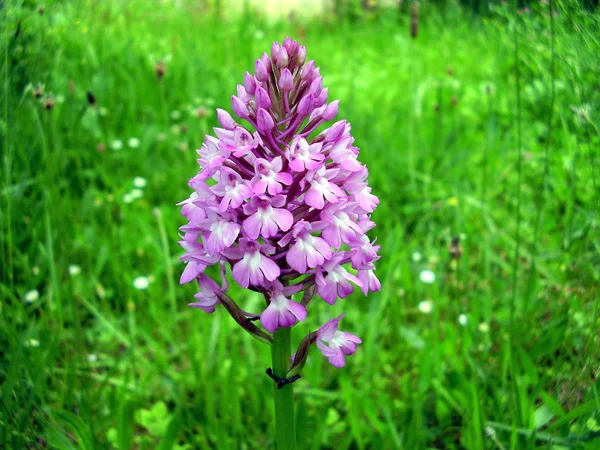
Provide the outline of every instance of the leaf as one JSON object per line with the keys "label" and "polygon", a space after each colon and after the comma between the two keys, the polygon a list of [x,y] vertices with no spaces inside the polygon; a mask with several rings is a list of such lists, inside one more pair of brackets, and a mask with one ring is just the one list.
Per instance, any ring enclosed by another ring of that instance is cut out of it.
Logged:
{"label": "leaf", "polygon": [[169,450],[173,448],[179,432],[184,422],[183,421],[180,413],[178,410],[173,416],[159,445],[158,450]]}
{"label": "leaf", "polygon": [[73,431],[77,441],[78,449],[85,450],[94,448],[94,444],[88,426],[81,417],[67,411],[62,410],[58,410],[50,413],[61,422],[69,426]]}
{"label": "leaf", "polygon": [[546,404],[542,404],[540,407],[535,410],[534,415],[534,421],[533,425],[536,430],[538,430],[547,424],[551,420],[552,420],[555,416],[548,406]]}
{"label": "leaf", "polygon": [[94,138],[99,139],[102,135],[101,127],[98,119],[98,115],[97,111],[95,107],[88,107],[83,115],[81,119],[81,124],[83,128],[91,134]]}

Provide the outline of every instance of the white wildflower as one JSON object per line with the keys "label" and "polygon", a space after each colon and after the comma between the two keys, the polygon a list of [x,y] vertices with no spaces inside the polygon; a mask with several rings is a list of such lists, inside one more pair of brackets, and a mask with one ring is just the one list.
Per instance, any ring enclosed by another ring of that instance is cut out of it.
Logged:
{"label": "white wildflower", "polygon": [[141,277],[136,277],[133,281],[133,285],[135,289],[140,290],[144,290],[148,288],[149,286],[149,280],[148,278],[144,276],[139,276]]}
{"label": "white wildflower", "polygon": [[140,144],[140,140],[139,139],[135,137],[130,137],[132,138],[129,138],[127,143],[130,148],[138,148]]}
{"label": "white wildflower", "polygon": [[421,301],[418,305],[418,309],[421,313],[426,314],[430,314],[433,310],[433,302],[430,300],[423,300],[425,301]]}
{"label": "white wildflower", "polygon": [[39,292],[35,289],[25,292],[24,299],[27,303],[32,303],[38,300],[39,298]]}
{"label": "white wildflower", "polygon": [[123,145],[123,143],[122,141],[117,139],[118,140],[113,140],[110,145],[111,149],[112,149],[116,151],[122,149]]}
{"label": "white wildflower", "polygon": [[431,284],[435,282],[436,277],[434,273],[430,270],[422,270],[419,276],[420,280],[420,281],[426,284]]}
{"label": "white wildflower", "polygon": [[133,180],[133,185],[137,188],[143,188],[147,185],[147,181],[146,179],[142,177],[136,176]]}

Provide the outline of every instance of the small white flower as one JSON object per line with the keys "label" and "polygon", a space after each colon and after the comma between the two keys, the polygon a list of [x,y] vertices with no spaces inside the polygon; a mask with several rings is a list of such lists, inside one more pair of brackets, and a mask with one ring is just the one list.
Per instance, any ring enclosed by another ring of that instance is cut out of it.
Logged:
{"label": "small white flower", "polygon": [[88,354],[87,357],[88,362],[93,363],[97,361],[98,359],[97,355],[92,353],[90,354]]}
{"label": "small white flower", "polygon": [[490,327],[488,323],[487,322],[483,322],[478,325],[478,328],[481,333],[488,333],[490,329]]}
{"label": "small white flower", "polygon": [[128,146],[131,148],[138,148],[140,144],[140,140],[139,139],[135,137],[132,137],[128,139]]}
{"label": "small white flower", "polygon": [[147,277],[141,276],[140,277],[136,277],[133,281],[133,285],[135,289],[140,290],[144,290],[148,288],[149,286],[149,280]]}
{"label": "small white flower", "polygon": [[25,346],[30,347],[39,347],[40,343],[39,340],[31,338],[25,342]]}
{"label": "small white flower", "polygon": [[136,199],[142,198],[144,195],[144,194],[143,190],[139,189],[133,189],[130,193],[129,195],[135,200]]}
{"label": "small white flower", "polygon": [[458,322],[461,326],[465,327],[466,326],[468,322],[468,318],[467,318],[466,314],[460,314],[458,318]]}
{"label": "small white flower", "polygon": [[436,277],[434,273],[430,270],[423,270],[422,272],[421,270],[419,277],[421,282],[422,282],[426,284],[431,284],[435,282]]}
{"label": "small white flower", "polygon": [[419,311],[424,314],[430,314],[433,310],[433,302],[430,300],[424,300],[419,303],[418,306]]}
{"label": "small white flower", "polygon": [[142,177],[136,176],[133,180],[133,185],[137,188],[143,188],[147,185],[147,181],[146,179]]}
{"label": "small white flower", "polygon": [[24,298],[27,303],[32,303],[38,300],[39,298],[39,292],[35,289],[34,289],[25,293]]}
{"label": "small white flower", "polygon": [[68,270],[69,275],[72,276],[76,276],[80,274],[81,270],[80,266],[76,265],[69,265]]}
{"label": "small white flower", "polygon": [[118,140],[113,140],[110,145],[111,149],[116,150],[114,151],[122,149],[123,145],[123,143],[122,141],[117,139]]}
{"label": "small white flower", "polygon": [[171,119],[176,120],[180,119],[181,117],[181,112],[178,110],[172,110],[170,114]]}
{"label": "small white flower", "polygon": [[411,257],[413,262],[418,262],[422,260],[422,255],[420,252],[416,251],[414,252],[413,252]]}
{"label": "small white flower", "polygon": [[131,194],[132,193],[125,193],[122,198],[124,203],[128,204],[132,203],[135,199],[134,198]]}

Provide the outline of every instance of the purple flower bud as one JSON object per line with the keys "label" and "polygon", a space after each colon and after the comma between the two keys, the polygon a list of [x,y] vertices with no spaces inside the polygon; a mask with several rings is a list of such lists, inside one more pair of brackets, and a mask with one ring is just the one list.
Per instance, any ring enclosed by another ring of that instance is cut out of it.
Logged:
{"label": "purple flower bud", "polygon": [[306,94],[300,101],[298,105],[297,111],[300,116],[307,116],[313,111],[314,107],[314,96],[311,94]]}
{"label": "purple flower bud", "polygon": [[289,60],[288,54],[285,48],[281,47],[279,55],[278,57],[276,62],[275,60],[275,63],[278,68],[282,68],[287,67]]}
{"label": "purple flower bud", "polygon": [[255,66],[255,73],[256,79],[262,82],[266,82],[269,78],[269,74],[265,65],[260,59],[256,61]]}
{"label": "purple flower bud", "polygon": [[259,87],[256,89],[255,98],[255,102],[257,107],[267,109],[271,108],[272,103],[268,93],[267,92],[263,87]]}
{"label": "purple flower bud", "polygon": [[246,72],[244,76],[244,85],[245,89],[249,94],[254,95],[256,88],[256,83],[254,77],[248,72]]}
{"label": "purple flower bud", "polygon": [[297,46],[297,42],[293,41],[289,36],[285,38],[283,42],[283,46],[288,52],[288,54],[290,54],[290,50],[295,42]]}
{"label": "purple flower bud", "polygon": [[315,100],[315,105],[316,107],[320,107],[326,103],[328,98],[328,88],[324,88]]}
{"label": "purple flower bud", "polygon": [[272,45],[271,50],[271,57],[272,61],[276,63],[276,62],[278,59],[282,48],[278,42],[274,42]]}
{"label": "purple flower bud", "polygon": [[339,107],[339,100],[336,100],[328,104],[321,118],[325,121],[329,121],[334,119],[337,115]]}
{"label": "purple flower bud", "polygon": [[296,41],[289,40],[288,42],[284,41],[284,45],[283,46],[287,52],[290,59],[292,59],[296,56],[298,51],[299,45]]}
{"label": "purple flower bud", "polygon": [[306,59],[306,47],[304,46],[299,46],[298,51],[296,57],[296,65],[301,66],[305,63]]}
{"label": "purple flower bud", "polygon": [[304,66],[300,72],[300,76],[302,80],[308,83],[310,83],[314,77],[313,73],[314,71],[314,61],[311,60]]}
{"label": "purple flower bud", "polygon": [[338,140],[338,139],[343,133],[346,125],[346,121],[338,121],[325,132],[325,137],[327,140],[332,142]]}
{"label": "purple flower bud", "polygon": [[322,87],[322,77],[318,77],[313,80],[309,88],[308,92],[312,94],[316,97],[321,93]]}
{"label": "purple flower bud", "polygon": [[239,84],[237,86],[237,95],[240,100],[247,104],[249,102],[250,98],[244,86]]}
{"label": "purple flower bud", "polygon": [[284,68],[280,76],[279,82],[279,86],[282,91],[285,92],[290,92],[293,88],[293,77],[291,73],[287,67],[285,68]]}
{"label": "purple flower bud", "polygon": [[266,69],[269,74],[271,73],[272,69],[271,59],[270,59],[268,54],[265,52],[264,51],[260,58],[261,63],[262,62]]}
{"label": "purple flower bud", "polygon": [[249,117],[249,112],[247,106],[238,97],[234,96],[232,96],[232,108],[235,114],[239,117],[245,119]]}
{"label": "purple flower bud", "polygon": [[260,131],[268,131],[274,128],[275,124],[273,119],[269,113],[264,109],[260,108],[257,113],[257,125]]}
{"label": "purple flower bud", "polygon": [[236,124],[235,122],[229,113],[223,109],[217,108],[217,117],[220,124],[224,129],[228,130],[232,130],[235,128]]}

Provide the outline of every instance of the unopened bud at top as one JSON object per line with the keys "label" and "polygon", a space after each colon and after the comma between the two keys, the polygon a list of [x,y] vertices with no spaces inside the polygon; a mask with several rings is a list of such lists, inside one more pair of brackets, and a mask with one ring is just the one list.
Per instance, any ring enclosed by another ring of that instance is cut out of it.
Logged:
{"label": "unopened bud at top", "polygon": [[254,77],[248,72],[246,72],[244,76],[244,85],[245,89],[249,94],[254,95],[256,88],[256,83]]}
{"label": "unopened bud at top", "polygon": [[235,128],[236,124],[235,122],[229,113],[223,109],[217,108],[217,117],[220,124],[224,129],[228,130],[232,130]]}
{"label": "unopened bud at top", "polygon": [[314,76],[314,61],[311,60],[301,69],[300,74],[301,79],[306,82],[309,83],[311,82]]}
{"label": "unopened bud at top", "polygon": [[262,82],[266,82],[269,78],[269,74],[265,65],[262,60],[261,61],[260,59],[256,61],[255,66],[255,75],[256,79]]}
{"label": "unopened bud at top", "polygon": [[269,95],[265,89],[261,87],[256,88],[255,98],[255,102],[257,107],[260,108],[268,109],[271,107],[272,103]]}
{"label": "unopened bud at top", "polygon": [[323,113],[322,117],[324,121],[329,121],[335,118],[337,115],[339,108],[339,100],[335,100],[327,105],[326,109]]}
{"label": "unopened bud at top", "polygon": [[247,107],[245,103],[241,101],[238,97],[234,96],[232,96],[232,108],[234,112],[238,117],[243,118],[245,119],[249,117],[249,112]]}
{"label": "unopened bud at top", "polygon": [[287,67],[285,68],[284,68],[281,74],[279,81],[279,85],[280,89],[284,92],[290,92],[293,88],[293,77],[291,73]]}
{"label": "unopened bud at top", "polygon": [[299,46],[298,51],[296,57],[296,62],[297,66],[301,66],[305,63],[306,59],[306,47],[304,46]]}
{"label": "unopened bud at top", "polygon": [[314,96],[311,94],[306,94],[300,101],[298,105],[297,111],[299,115],[304,116],[308,116],[314,109]]}
{"label": "unopened bud at top", "polygon": [[323,105],[327,102],[328,96],[328,88],[324,88],[315,100],[315,107],[319,107]]}
{"label": "unopened bud at top", "polygon": [[264,109],[260,108],[257,113],[257,126],[260,131],[268,131],[274,128],[275,124],[273,119],[269,113]]}
{"label": "unopened bud at top", "polygon": [[274,58],[274,61],[275,65],[279,68],[283,68],[288,66],[289,60],[288,54],[286,49],[282,47],[280,49],[279,57],[275,60]]}

